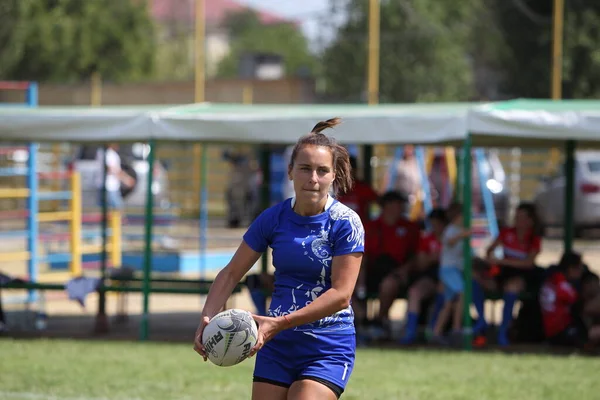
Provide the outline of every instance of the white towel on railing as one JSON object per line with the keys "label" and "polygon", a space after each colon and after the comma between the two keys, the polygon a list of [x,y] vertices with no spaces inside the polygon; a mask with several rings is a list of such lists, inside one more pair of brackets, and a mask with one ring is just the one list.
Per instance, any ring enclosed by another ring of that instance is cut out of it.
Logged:
{"label": "white towel on railing", "polygon": [[68,294],[70,300],[75,300],[79,302],[82,307],[85,307],[85,299],[89,293],[95,292],[97,290],[101,280],[99,278],[79,277],[71,280],[67,283],[65,287]]}

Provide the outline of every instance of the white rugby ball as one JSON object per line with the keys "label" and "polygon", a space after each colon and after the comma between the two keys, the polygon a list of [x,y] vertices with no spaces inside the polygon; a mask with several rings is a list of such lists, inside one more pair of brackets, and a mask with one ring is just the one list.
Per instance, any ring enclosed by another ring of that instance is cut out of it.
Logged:
{"label": "white rugby ball", "polygon": [[250,312],[239,309],[229,309],[218,314],[213,317],[205,328],[202,335],[202,342],[205,348],[209,360],[216,365],[225,367],[235,365],[241,362],[247,358],[251,349],[256,345],[258,332],[257,326]]}

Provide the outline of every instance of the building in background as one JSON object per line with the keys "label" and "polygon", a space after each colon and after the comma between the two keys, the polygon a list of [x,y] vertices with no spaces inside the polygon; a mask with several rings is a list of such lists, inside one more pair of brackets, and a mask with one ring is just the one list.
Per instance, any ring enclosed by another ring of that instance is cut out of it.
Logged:
{"label": "building in background", "polygon": [[[186,71],[193,71],[194,64],[195,16],[195,0],[150,0],[151,6],[151,16],[157,24],[159,32],[159,46],[166,51],[179,51],[180,54],[185,55],[185,59],[181,59],[180,71],[174,73],[182,78],[189,78]],[[233,0],[205,0],[206,36],[206,51],[207,77],[213,77],[216,73],[219,62],[230,52],[230,42],[229,35],[223,25],[228,14],[251,9],[256,12],[260,21],[264,24],[275,24],[286,23],[297,25],[296,21],[290,20],[272,13],[252,9]]]}

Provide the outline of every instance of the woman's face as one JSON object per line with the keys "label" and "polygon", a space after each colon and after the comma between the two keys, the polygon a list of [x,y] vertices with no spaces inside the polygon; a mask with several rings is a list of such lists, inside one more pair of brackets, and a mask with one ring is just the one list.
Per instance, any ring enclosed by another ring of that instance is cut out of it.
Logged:
{"label": "woman's face", "polygon": [[433,218],[431,219],[430,220],[431,226],[433,231],[436,236],[441,236],[443,232],[445,227],[445,223],[439,219]]}
{"label": "woman's face", "polygon": [[385,220],[394,223],[398,221],[404,216],[405,208],[405,203],[401,201],[391,200],[382,205],[381,210],[381,217]]}
{"label": "woman's face", "polygon": [[333,157],[331,151],[326,147],[310,145],[305,145],[298,152],[292,166],[288,172],[288,176],[292,180],[296,196],[296,201],[308,204],[316,204],[322,201],[326,198],[335,179],[335,174],[333,164]]}
{"label": "woman's face", "polygon": [[533,219],[532,219],[527,211],[522,209],[519,209],[516,211],[514,225],[519,230],[528,230],[532,228],[533,226]]}

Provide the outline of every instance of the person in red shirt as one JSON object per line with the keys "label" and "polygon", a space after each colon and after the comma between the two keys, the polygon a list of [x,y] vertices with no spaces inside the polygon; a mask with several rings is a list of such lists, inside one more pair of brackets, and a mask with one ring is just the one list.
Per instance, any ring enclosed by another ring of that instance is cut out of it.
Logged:
{"label": "person in red shirt", "polygon": [[[447,223],[447,218],[445,210],[440,207],[431,211],[428,216],[428,221],[431,227],[431,231],[421,233],[416,258],[409,275],[407,303],[407,313],[405,331],[399,343],[406,345],[413,343],[417,336],[417,331],[420,312],[423,301],[429,300],[435,295],[438,281],[439,260],[441,248],[441,238]],[[440,293],[441,299],[436,299],[436,308],[443,306],[444,301],[442,292]]]}
{"label": "person in red shirt", "polygon": [[372,204],[377,203],[379,196],[369,184],[359,179],[357,171],[357,162],[356,158],[351,156],[350,159],[354,184],[353,188],[347,193],[338,196],[337,200],[353,210],[358,214],[364,225],[370,220],[369,211]]}
{"label": "person in red shirt", "polygon": [[[375,328],[383,335],[388,322],[389,310],[397,294],[398,282],[406,282],[408,275],[408,263],[413,257],[418,246],[420,234],[419,226],[405,218],[405,212],[407,201],[406,197],[397,192],[392,191],[384,194],[380,199],[381,213],[378,219],[368,222],[365,227],[365,251],[355,293],[355,298],[353,304],[357,321],[357,325],[363,328],[366,322],[366,297],[368,293],[379,293],[379,316],[375,321]],[[389,285],[390,280],[395,285]]]}
{"label": "person in red shirt", "polygon": [[[537,273],[535,261],[541,250],[541,237],[536,233],[537,227],[537,220],[535,206],[530,203],[521,203],[517,208],[513,227],[502,228],[498,236],[488,248],[486,254],[487,270],[483,272],[477,271],[474,275],[475,279],[473,283],[473,301],[477,310],[479,319],[474,327],[474,333],[477,337],[488,327],[484,317],[484,287],[491,291],[502,290],[504,303],[502,322],[498,334],[497,340],[499,345],[504,346],[509,344],[508,335],[508,330],[513,319],[513,307],[520,294],[526,287],[528,282],[533,283],[537,277]],[[494,252],[498,246],[502,246],[503,252],[503,258],[497,258]]]}
{"label": "person in red shirt", "polygon": [[539,300],[542,316],[545,338],[553,345],[582,346],[587,336],[584,326],[576,322],[573,307],[578,300],[579,295],[573,283],[581,280],[584,270],[581,255],[573,252],[568,252],[563,255],[558,268],[550,273],[544,282],[539,293]]}
{"label": "person in red shirt", "polygon": [[600,345],[600,277],[586,268],[579,288],[580,298],[581,300],[576,308],[580,319],[586,321],[586,325],[588,336],[588,340],[584,345],[584,349],[589,350],[593,350]]}

